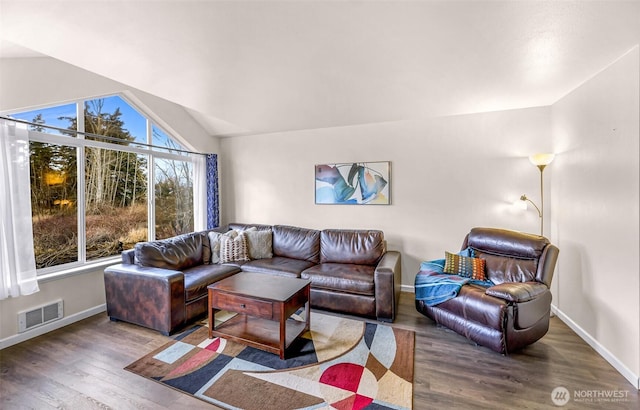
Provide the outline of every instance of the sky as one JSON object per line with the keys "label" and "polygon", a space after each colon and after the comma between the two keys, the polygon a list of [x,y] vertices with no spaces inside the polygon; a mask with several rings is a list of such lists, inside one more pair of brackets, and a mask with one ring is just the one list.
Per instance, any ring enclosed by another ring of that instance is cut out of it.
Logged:
{"label": "sky", "polygon": [[[112,96],[108,97],[103,97],[104,103],[102,110],[103,112],[112,113],[119,107],[122,114],[120,118],[124,123],[124,128],[134,137],[137,142],[143,143],[147,143],[146,136],[146,118],[119,96]],[[72,103],[48,108],[44,108],[18,113],[10,114],[11,117],[28,121],[32,121],[38,114],[42,114],[45,124],[60,128],[66,129],[70,124],[69,120],[58,118],[65,117],[76,118],[76,103]],[[161,146],[167,146],[170,137],[161,129],[153,124],[153,133],[154,139],[151,144]],[[61,132],[54,130],[49,130],[49,133],[56,134],[61,134]],[[180,148],[180,145],[174,142],[174,146]],[[87,100],[90,102],[94,100]]]}

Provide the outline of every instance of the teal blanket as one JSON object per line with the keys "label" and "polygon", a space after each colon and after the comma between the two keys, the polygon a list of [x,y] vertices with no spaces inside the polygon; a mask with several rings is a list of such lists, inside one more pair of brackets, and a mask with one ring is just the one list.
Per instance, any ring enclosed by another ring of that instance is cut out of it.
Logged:
{"label": "teal blanket", "polygon": [[442,274],[434,273],[428,274],[421,272],[416,275],[415,286],[415,296],[416,300],[422,300],[429,306],[433,306],[446,301],[457,296],[462,286],[470,281],[470,279],[455,275]]}
{"label": "teal blanket", "polygon": [[422,262],[420,269],[415,279],[415,299],[423,301],[429,306],[433,306],[444,302],[457,296],[462,286],[468,283],[478,284],[484,286],[491,286],[494,284],[489,281],[486,282],[474,280],[457,275],[451,275],[443,273],[445,261],[444,259]]}

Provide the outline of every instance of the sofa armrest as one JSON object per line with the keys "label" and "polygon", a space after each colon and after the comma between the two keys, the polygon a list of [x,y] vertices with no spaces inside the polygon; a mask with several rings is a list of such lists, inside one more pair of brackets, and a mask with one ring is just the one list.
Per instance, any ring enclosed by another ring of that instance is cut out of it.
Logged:
{"label": "sofa armrest", "polygon": [[142,266],[135,264],[118,264],[109,266],[105,270],[105,274],[113,274],[130,275],[144,277],[157,278],[155,279],[169,278],[175,276],[183,277],[183,272],[175,270],[153,267]]}
{"label": "sofa armrest", "polygon": [[549,290],[545,284],[537,282],[507,282],[488,288],[485,293],[490,296],[502,299],[510,302],[517,303],[526,302],[535,299]]}
{"label": "sofa armrest", "polygon": [[387,251],[378,263],[374,273],[376,308],[376,316],[378,320],[392,322],[395,318],[398,306],[401,288],[401,254],[397,251]]}
{"label": "sofa armrest", "polygon": [[157,330],[166,335],[170,334],[183,324],[185,320],[185,299],[184,276],[181,271],[125,264],[118,264],[106,268],[104,274],[107,314],[114,320],[122,320]]}

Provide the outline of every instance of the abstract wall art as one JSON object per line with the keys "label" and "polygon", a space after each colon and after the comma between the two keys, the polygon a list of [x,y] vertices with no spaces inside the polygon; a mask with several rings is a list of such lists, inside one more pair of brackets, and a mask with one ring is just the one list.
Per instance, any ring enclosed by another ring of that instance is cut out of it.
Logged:
{"label": "abstract wall art", "polygon": [[367,204],[390,205],[390,161],[383,162],[370,162],[321,164],[315,166],[315,204],[344,204],[363,205]]}

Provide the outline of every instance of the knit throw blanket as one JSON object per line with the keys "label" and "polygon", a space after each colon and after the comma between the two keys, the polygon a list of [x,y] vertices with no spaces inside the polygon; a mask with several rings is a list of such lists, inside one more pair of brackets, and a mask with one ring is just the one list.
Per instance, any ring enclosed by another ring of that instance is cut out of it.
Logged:
{"label": "knit throw blanket", "polygon": [[415,284],[415,296],[416,300],[422,300],[429,306],[433,306],[453,298],[457,296],[462,286],[470,281],[470,279],[455,275],[451,275],[426,271],[421,271],[416,275]]}

